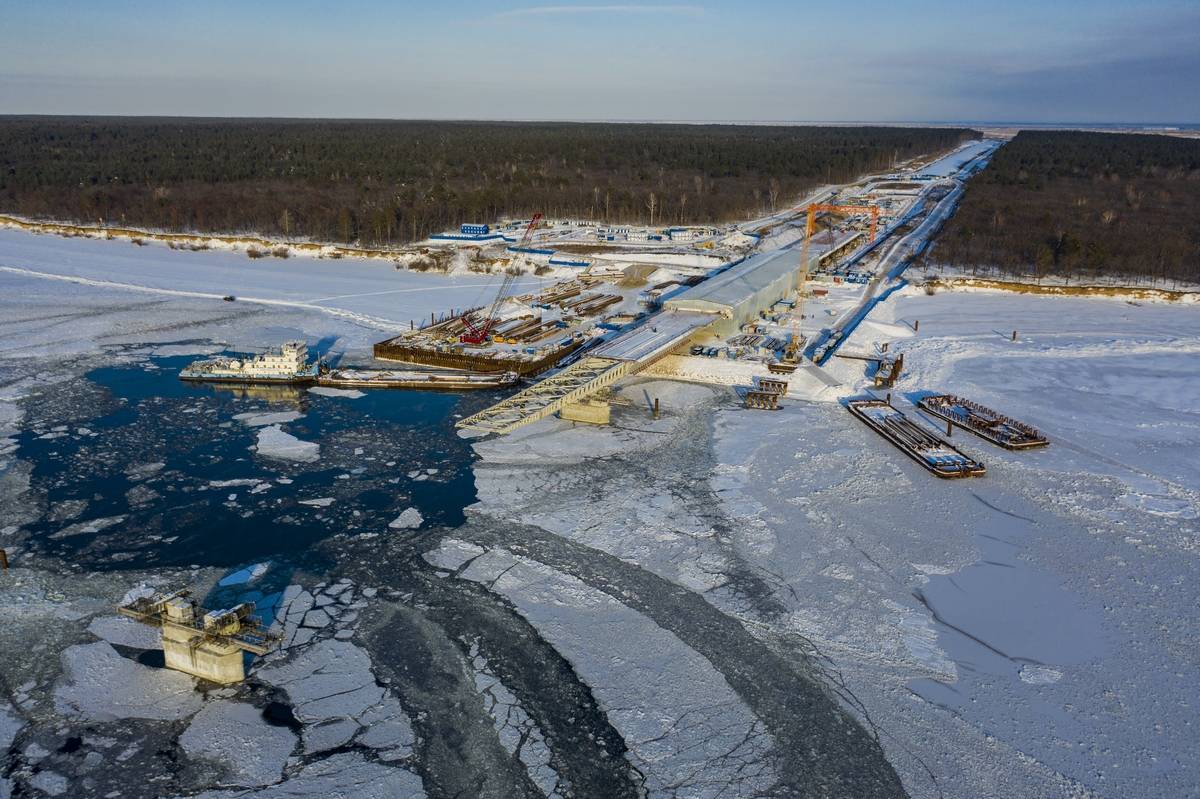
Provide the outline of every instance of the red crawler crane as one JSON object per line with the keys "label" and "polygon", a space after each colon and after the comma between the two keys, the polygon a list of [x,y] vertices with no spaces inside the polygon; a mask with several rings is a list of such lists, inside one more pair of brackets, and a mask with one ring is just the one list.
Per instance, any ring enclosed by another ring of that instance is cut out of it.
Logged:
{"label": "red crawler crane", "polygon": [[[476,324],[472,319],[472,311],[465,314],[460,318],[467,332],[460,334],[460,342],[473,345],[483,344],[487,339],[495,325],[497,316],[502,303],[507,299],[517,275],[506,269],[500,288],[482,323]],[[539,213],[533,216],[520,240],[512,249],[518,251],[526,246],[543,215]]]}

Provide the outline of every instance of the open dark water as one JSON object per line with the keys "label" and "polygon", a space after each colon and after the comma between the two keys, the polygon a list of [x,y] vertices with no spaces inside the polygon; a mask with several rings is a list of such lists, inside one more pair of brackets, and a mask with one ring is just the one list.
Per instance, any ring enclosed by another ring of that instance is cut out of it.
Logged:
{"label": "open dark water", "polygon": [[[464,522],[464,508],[476,500],[469,445],[454,434],[455,413],[466,415],[496,399],[497,395],[375,390],[357,398],[320,396],[296,387],[229,388],[178,381],[177,373],[190,357],[155,358],[143,364],[98,369],[85,376],[96,388],[71,406],[44,408],[39,423],[19,436],[19,457],[33,464],[32,486],[46,497],[47,513],[30,528],[29,547],[87,568],[136,568],[189,565],[232,566],[274,557],[290,559],[331,534],[397,534],[386,526],[409,506],[419,509],[427,526],[454,527]],[[277,460],[252,451],[259,429],[234,418],[237,414],[295,412],[303,416],[280,424],[284,432],[320,445],[320,458],[311,464]],[[333,499],[326,507],[305,505],[302,500]]]}

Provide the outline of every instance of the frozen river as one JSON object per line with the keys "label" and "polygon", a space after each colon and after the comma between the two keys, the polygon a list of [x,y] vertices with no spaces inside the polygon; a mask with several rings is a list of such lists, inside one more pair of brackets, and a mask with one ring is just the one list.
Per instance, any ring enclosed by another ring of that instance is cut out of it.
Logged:
{"label": "frozen river", "polygon": [[[34,234],[0,227],[0,267],[89,282],[112,283],[167,295],[219,298],[225,295],[236,295],[240,301],[316,309],[383,328],[406,329],[411,321],[420,322],[432,308],[444,310],[485,305],[493,299],[501,277],[481,274],[425,274],[395,269],[391,263],[377,259],[249,258],[243,253],[215,249],[197,252],[170,249],[160,244],[134,245],[126,241],[107,241]],[[517,291],[536,288],[543,282],[535,278],[525,278],[517,282]]]}
{"label": "frozen river", "polygon": [[[901,408],[924,391],[955,391],[1039,426],[1053,442],[1046,451],[1010,454],[956,431],[955,442],[988,464],[986,479],[935,481],[832,401],[867,385],[860,361],[832,359],[826,402],[786,401],[778,413],[744,411],[731,389],[642,379],[620,385],[611,428],[591,428],[548,418],[501,439],[467,442],[452,435],[452,423],[491,398],[437,394],[218,390],[179,384],[174,370],[195,355],[300,336],[322,351],[361,357],[383,327],[414,315],[417,292],[436,291],[440,306],[467,305],[480,280],[397,272],[385,264],[291,259],[284,261],[8,233],[0,234],[0,540],[14,566],[0,582],[0,796],[398,797],[986,797],[1189,796],[1198,781],[1192,732],[1200,634],[1194,617],[1200,510],[1196,369],[1200,324],[1194,307],[979,292],[899,292],[873,310],[852,336],[857,352],[885,340],[905,354],[906,371],[893,396]],[[283,635],[282,650],[253,662],[246,683],[222,690],[162,669],[154,634],[112,613],[127,592],[187,586],[213,607],[254,600]],[[221,302],[224,292],[267,302]]]}

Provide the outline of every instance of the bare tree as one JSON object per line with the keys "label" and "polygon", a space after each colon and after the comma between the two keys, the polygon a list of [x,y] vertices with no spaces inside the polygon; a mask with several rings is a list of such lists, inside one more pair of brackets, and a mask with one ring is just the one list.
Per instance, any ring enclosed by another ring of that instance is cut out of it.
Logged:
{"label": "bare tree", "polygon": [[654,223],[654,216],[657,205],[658,204],[656,195],[654,192],[650,192],[646,202],[646,206],[649,210],[650,216],[650,226],[653,227]]}

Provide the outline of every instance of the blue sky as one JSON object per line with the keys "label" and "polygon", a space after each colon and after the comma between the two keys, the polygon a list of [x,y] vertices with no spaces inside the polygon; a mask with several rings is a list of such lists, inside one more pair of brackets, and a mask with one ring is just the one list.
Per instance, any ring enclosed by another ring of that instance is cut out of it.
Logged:
{"label": "blue sky", "polygon": [[0,113],[517,119],[614,119],[840,121],[1200,122],[1200,2],[1113,2],[1109,0],[910,2],[826,2],[763,0],[671,3],[469,2],[385,2],[381,0],[154,3],[124,0],[102,2],[6,0],[0,27]]}

